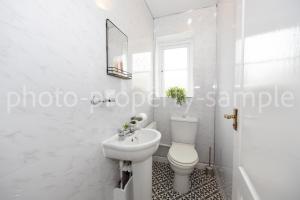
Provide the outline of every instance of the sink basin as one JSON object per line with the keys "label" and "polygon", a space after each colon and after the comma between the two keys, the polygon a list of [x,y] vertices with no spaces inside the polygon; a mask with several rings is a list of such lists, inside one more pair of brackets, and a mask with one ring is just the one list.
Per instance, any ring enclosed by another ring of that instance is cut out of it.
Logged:
{"label": "sink basin", "polygon": [[102,144],[104,156],[112,159],[116,159],[122,161],[132,161],[133,183],[133,198],[131,197],[128,199],[139,200],[152,200],[152,157],[153,153],[157,150],[160,142],[161,137],[161,133],[156,130],[152,129],[140,129],[130,136],[128,136],[121,140],[118,135],[114,135],[114,136],[104,141]]}
{"label": "sink basin", "polygon": [[128,136],[121,140],[118,135],[114,135],[114,136],[106,140],[102,143],[103,147],[104,156],[113,159],[122,160],[126,160],[135,162],[139,162],[145,160],[153,154],[157,150],[161,138],[161,134],[157,130],[151,129],[141,129],[136,131],[132,136]]}

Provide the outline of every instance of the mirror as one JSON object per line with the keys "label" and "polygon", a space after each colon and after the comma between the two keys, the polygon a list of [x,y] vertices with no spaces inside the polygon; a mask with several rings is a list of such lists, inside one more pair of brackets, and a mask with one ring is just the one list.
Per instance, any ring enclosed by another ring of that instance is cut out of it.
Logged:
{"label": "mirror", "polygon": [[133,75],[129,72],[128,65],[128,37],[113,23],[108,19],[106,21],[106,37],[107,69],[107,74],[113,76],[124,79],[131,79]]}

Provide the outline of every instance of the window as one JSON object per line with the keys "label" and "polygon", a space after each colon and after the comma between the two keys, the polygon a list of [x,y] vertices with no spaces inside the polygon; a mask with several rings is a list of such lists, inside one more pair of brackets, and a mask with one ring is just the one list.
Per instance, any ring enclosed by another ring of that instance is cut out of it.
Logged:
{"label": "window", "polygon": [[158,64],[159,92],[159,96],[164,97],[167,90],[171,87],[177,86],[180,87],[185,88],[186,92],[187,92],[187,96],[192,97],[193,95],[193,85],[192,62],[192,46],[190,41],[174,41],[170,42],[158,44],[158,58],[157,62]]}

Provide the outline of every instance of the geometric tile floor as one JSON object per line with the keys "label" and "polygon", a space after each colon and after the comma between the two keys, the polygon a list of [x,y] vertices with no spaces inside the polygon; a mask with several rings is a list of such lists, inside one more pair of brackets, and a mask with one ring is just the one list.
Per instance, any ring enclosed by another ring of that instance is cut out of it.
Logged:
{"label": "geometric tile floor", "polygon": [[205,171],[200,169],[195,169],[191,176],[191,191],[185,194],[180,194],[173,190],[173,184],[174,173],[168,163],[153,161],[152,180],[152,199],[155,200],[224,200],[219,190],[219,187],[215,176],[206,176]]}

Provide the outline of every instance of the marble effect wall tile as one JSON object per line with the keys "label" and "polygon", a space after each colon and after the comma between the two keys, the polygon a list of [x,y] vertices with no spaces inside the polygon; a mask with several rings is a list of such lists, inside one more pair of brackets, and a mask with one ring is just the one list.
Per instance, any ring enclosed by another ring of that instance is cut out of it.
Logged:
{"label": "marble effect wall tile", "polygon": [[[109,10],[98,8],[94,0],[80,1],[62,0],[58,1],[46,0],[30,0],[26,1],[8,0],[2,0],[0,4],[0,119],[0,199],[7,200],[15,199],[30,200],[83,200],[111,200],[113,187],[117,186],[118,176],[118,162],[103,158],[101,142],[116,133],[116,130],[136,112],[146,112],[149,117],[149,121],[153,121],[153,109],[146,104],[136,110],[132,109],[132,103],[125,107],[101,107],[95,108],[93,113],[90,113],[90,93],[94,91],[102,92],[110,88],[117,92],[125,91],[132,95],[136,81],[126,81],[112,77],[106,75],[105,32],[105,19],[109,18],[121,28],[129,37],[129,66],[133,53],[148,52],[152,55],[153,45],[153,20],[142,0],[134,0],[130,1],[114,0]],[[38,106],[18,106],[7,113],[7,94],[11,91],[22,92],[23,85],[30,91],[39,92],[48,91],[53,92],[58,88],[63,91],[73,91],[82,98],[75,107],[62,107],[52,106],[45,108]],[[153,90],[152,84],[147,84],[151,86],[143,92],[147,93]],[[147,75],[152,77],[152,65]]]}

